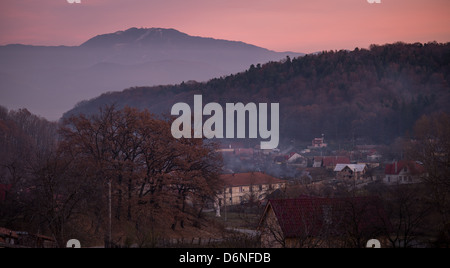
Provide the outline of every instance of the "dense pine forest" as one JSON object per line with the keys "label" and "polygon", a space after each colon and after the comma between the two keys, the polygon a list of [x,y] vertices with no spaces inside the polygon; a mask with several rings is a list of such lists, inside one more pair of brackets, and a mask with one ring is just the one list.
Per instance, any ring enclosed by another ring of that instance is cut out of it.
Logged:
{"label": "dense pine forest", "polygon": [[230,102],[280,103],[280,134],[282,141],[294,139],[301,141],[310,141],[313,137],[325,134],[329,140],[337,142],[355,140],[366,143],[390,144],[394,139],[411,132],[414,124],[421,116],[441,112],[450,112],[448,104],[450,100],[450,44],[429,43],[425,44],[418,43],[414,44],[397,43],[379,46],[374,44],[368,49],[356,49],[352,51],[327,51],[292,59],[288,57],[282,61],[253,65],[244,72],[203,82],[187,81],[179,85],[172,85],[153,87],[135,87],[119,92],[111,92],[91,100],[81,102],[72,110],[65,114],[65,118],[74,114],[95,114],[101,106],[114,104],[120,107],[128,106],[148,110],[154,113],[169,113],[173,104],[180,101],[192,103],[194,94],[202,94],[205,102],[218,102],[222,104]]}

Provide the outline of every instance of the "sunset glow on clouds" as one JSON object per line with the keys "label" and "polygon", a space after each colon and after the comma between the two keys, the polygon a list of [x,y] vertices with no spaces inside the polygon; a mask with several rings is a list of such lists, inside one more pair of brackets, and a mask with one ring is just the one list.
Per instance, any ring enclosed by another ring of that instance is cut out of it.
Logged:
{"label": "sunset glow on clouds", "polygon": [[353,49],[357,47],[367,47],[371,44],[382,44],[400,41],[407,42],[427,42],[431,41],[450,42],[450,0],[382,0],[382,4],[369,4],[367,0],[185,0],[81,0],[82,4],[70,4],[65,0],[1,0],[0,5],[0,45],[15,43],[39,45],[79,45],[90,38],[99,34],[108,33],[135,27],[147,27],[174,28],[191,35],[241,41],[278,51],[312,52],[335,49]]}

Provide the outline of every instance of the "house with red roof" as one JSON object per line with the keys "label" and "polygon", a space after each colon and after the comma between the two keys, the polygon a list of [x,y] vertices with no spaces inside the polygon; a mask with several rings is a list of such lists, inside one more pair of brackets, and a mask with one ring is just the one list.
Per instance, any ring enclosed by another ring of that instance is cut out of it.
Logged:
{"label": "house with red roof", "polygon": [[224,186],[223,191],[218,197],[220,206],[225,205],[237,205],[253,201],[259,202],[265,199],[266,196],[278,189],[283,189],[286,185],[286,181],[281,180],[265,173],[259,172],[248,172],[250,173],[224,174],[220,176]]}
{"label": "house with red roof", "polygon": [[427,175],[424,166],[418,162],[412,161],[397,161],[386,165],[385,170],[385,176],[383,180],[384,183],[389,185],[406,184],[411,184],[418,183],[422,182],[422,177]]}
{"label": "house with red roof", "polygon": [[385,234],[392,228],[387,217],[380,199],[372,197],[330,198],[306,197],[294,199],[269,200],[259,223],[259,228],[262,246],[268,248],[297,248],[364,247],[369,239],[377,239],[385,243]]}
{"label": "house with red roof", "polygon": [[341,164],[350,164],[350,158],[346,156],[326,156],[322,157],[314,157],[314,162],[313,167],[322,167],[333,170],[335,169],[336,165]]}

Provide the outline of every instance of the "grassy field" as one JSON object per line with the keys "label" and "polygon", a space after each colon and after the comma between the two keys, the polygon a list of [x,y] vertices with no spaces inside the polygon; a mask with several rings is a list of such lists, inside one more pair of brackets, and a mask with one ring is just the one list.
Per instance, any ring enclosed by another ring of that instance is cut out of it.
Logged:
{"label": "grassy field", "polygon": [[205,213],[205,217],[210,220],[213,220],[222,225],[226,228],[249,229],[256,230],[258,226],[261,214],[256,211],[221,211],[221,217],[216,217],[215,212],[209,212]]}

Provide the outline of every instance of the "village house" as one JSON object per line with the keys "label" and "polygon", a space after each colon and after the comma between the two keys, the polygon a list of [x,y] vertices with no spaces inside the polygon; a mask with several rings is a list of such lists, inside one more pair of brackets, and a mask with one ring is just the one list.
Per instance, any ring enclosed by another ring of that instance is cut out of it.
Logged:
{"label": "village house", "polygon": [[291,166],[306,168],[308,163],[308,159],[305,157],[297,153],[293,152],[290,153],[285,155],[280,155],[275,157],[274,159],[274,163],[279,164],[287,164]]}
{"label": "village house", "polygon": [[297,167],[306,168],[308,163],[308,162],[307,158],[297,153],[290,153],[287,158],[287,163],[290,165],[296,166]]}
{"label": "village house", "polygon": [[312,141],[312,146],[308,146],[308,149],[315,149],[326,148],[327,146],[327,145],[324,141],[324,137],[323,134],[321,138],[314,138]]}
{"label": "village house", "polygon": [[32,234],[28,232],[15,231],[0,227],[0,248],[56,248],[57,246],[56,241],[52,238],[47,236],[36,234]]}
{"label": "village house", "polygon": [[224,174],[220,176],[224,184],[224,189],[218,196],[218,201],[220,206],[229,205],[238,205],[249,202],[260,202],[265,199],[266,196],[278,189],[285,189],[286,182],[261,172],[248,172],[250,173],[228,174]]}
{"label": "village house", "polygon": [[314,160],[313,167],[319,168],[322,167],[333,170],[335,169],[336,165],[341,164],[350,164],[350,160],[349,157],[345,156],[327,156],[323,157],[314,157]]}
{"label": "village house", "polygon": [[363,180],[364,176],[367,170],[367,165],[365,164],[337,164],[334,170],[335,173],[336,171],[336,179],[341,180],[356,180],[354,181]]}
{"label": "village house", "polygon": [[323,164],[323,160],[322,162],[323,158],[321,157],[314,157],[313,160],[313,168],[321,168]]}
{"label": "village house", "polygon": [[384,183],[389,185],[404,184],[412,184],[422,182],[421,177],[426,175],[425,169],[424,169],[423,165],[413,161],[399,161],[391,164],[387,164],[385,168],[385,176],[383,180]]}
{"label": "village house", "polygon": [[261,245],[266,248],[311,248],[364,247],[369,239],[378,239],[386,243],[384,234],[392,228],[379,198],[372,197],[333,198],[302,197],[295,199],[287,199],[269,200],[259,223],[259,230],[261,234]]}

